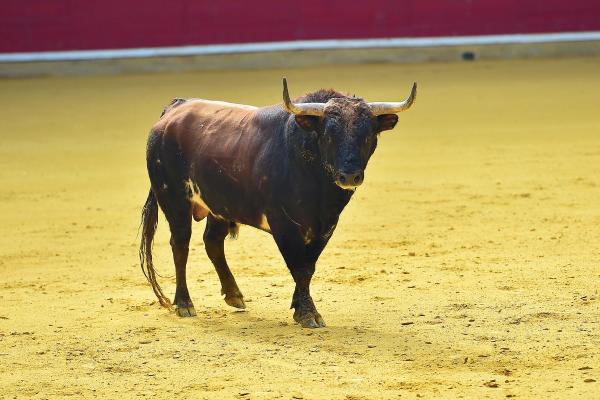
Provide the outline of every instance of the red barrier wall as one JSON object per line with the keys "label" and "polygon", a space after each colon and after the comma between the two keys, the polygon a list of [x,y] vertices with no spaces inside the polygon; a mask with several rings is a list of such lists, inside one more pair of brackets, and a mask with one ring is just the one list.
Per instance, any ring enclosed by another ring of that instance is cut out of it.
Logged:
{"label": "red barrier wall", "polygon": [[282,0],[223,0],[219,1],[197,0],[111,0],[96,1],[75,0],[0,0],[0,52],[19,52],[172,46],[198,44],[235,43],[315,39],[443,36],[600,30],[600,0],[424,0],[304,0],[289,3]]}

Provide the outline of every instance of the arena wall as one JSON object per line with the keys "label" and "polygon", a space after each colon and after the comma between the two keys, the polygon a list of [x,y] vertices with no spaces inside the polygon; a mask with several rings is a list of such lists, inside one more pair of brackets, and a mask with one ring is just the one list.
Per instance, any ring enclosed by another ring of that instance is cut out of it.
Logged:
{"label": "arena wall", "polygon": [[133,0],[129,1],[107,0],[100,2],[65,0],[42,1],[36,0],[3,0],[0,16],[0,53],[106,49],[288,41],[297,40],[461,36],[530,33],[600,31],[600,2],[596,0],[491,0],[483,1],[461,0],[371,0],[367,2],[343,0],[286,2],[281,0],[227,1],[185,0]]}
{"label": "arena wall", "polygon": [[372,0],[364,2],[346,0],[287,2],[276,0],[233,1],[179,0],[166,1],[146,0],[88,2],[69,0],[3,0],[0,14],[0,77],[202,70],[207,69],[245,69],[373,62],[416,62],[544,57],[579,57],[600,56],[600,2],[596,0],[544,0],[485,0]]}

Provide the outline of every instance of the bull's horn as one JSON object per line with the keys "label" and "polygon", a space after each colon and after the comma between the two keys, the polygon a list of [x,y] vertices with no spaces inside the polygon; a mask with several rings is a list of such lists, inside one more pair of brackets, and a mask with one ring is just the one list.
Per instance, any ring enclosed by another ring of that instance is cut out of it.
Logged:
{"label": "bull's horn", "polygon": [[298,115],[304,115],[323,116],[325,103],[299,103],[295,104],[291,101],[289,96],[286,78],[284,76],[283,81],[283,94],[284,106],[287,111],[293,114]]}
{"label": "bull's horn", "polygon": [[411,92],[408,98],[401,102],[376,102],[368,103],[374,115],[391,114],[398,113],[406,110],[410,108],[414,102],[416,98],[417,86],[416,81],[413,85]]}

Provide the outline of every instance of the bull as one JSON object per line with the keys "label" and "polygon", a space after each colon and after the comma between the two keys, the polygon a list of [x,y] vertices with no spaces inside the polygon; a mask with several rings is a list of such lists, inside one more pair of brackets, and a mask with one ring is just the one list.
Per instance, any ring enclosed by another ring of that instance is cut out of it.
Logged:
{"label": "bull", "polygon": [[[285,77],[283,83],[283,105],[259,107],[198,99],[175,99],[165,110],[150,132],[147,144],[147,166],[151,187],[142,212],[142,237],[139,251],[142,269],[161,305],[174,310],[182,318],[196,315],[186,282],[186,268],[193,221],[207,220],[203,238],[206,252],[219,277],[225,302],[232,307],[245,308],[244,298],[229,267],[224,254],[224,240],[228,235],[236,237],[240,224],[251,226],[272,235],[295,282],[291,305],[294,320],[303,327],[325,327],[325,322],[317,310],[310,293],[310,285],[316,262],[336,228],[340,214],[364,179],[365,168],[377,145],[379,132],[394,129],[398,119],[397,114],[410,108],[416,97],[416,83],[405,101],[369,103],[358,97],[345,95],[335,90],[320,90],[291,101]],[[151,250],[160,206],[170,227],[170,241],[176,273],[176,288],[173,305],[165,295],[157,281]]]}

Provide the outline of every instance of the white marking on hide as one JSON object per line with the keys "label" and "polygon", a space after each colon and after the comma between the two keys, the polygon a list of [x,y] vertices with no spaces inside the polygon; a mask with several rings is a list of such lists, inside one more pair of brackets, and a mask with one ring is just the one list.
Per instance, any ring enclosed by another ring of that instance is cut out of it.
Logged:
{"label": "white marking on hide", "polygon": [[305,245],[309,245],[312,242],[313,236],[311,228],[308,228],[305,234],[304,235],[304,241]]}
{"label": "white marking on hide", "polygon": [[262,214],[261,217],[260,224],[259,222],[259,227],[263,230],[268,231],[266,232],[271,232],[270,226],[269,225],[265,214]]}
{"label": "white marking on hide", "polygon": [[188,179],[185,183],[186,187],[187,187],[188,191],[191,195],[189,198],[190,202],[194,203],[207,210],[212,214],[212,212],[210,209],[201,197],[201,193],[197,185],[194,184],[191,180],[192,179]]}
{"label": "white marking on hide", "polygon": [[334,230],[335,230],[337,224],[334,224],[329,230],[322,235],[322,237],[324,240],[328,240],[331,236],[332,235]]}

